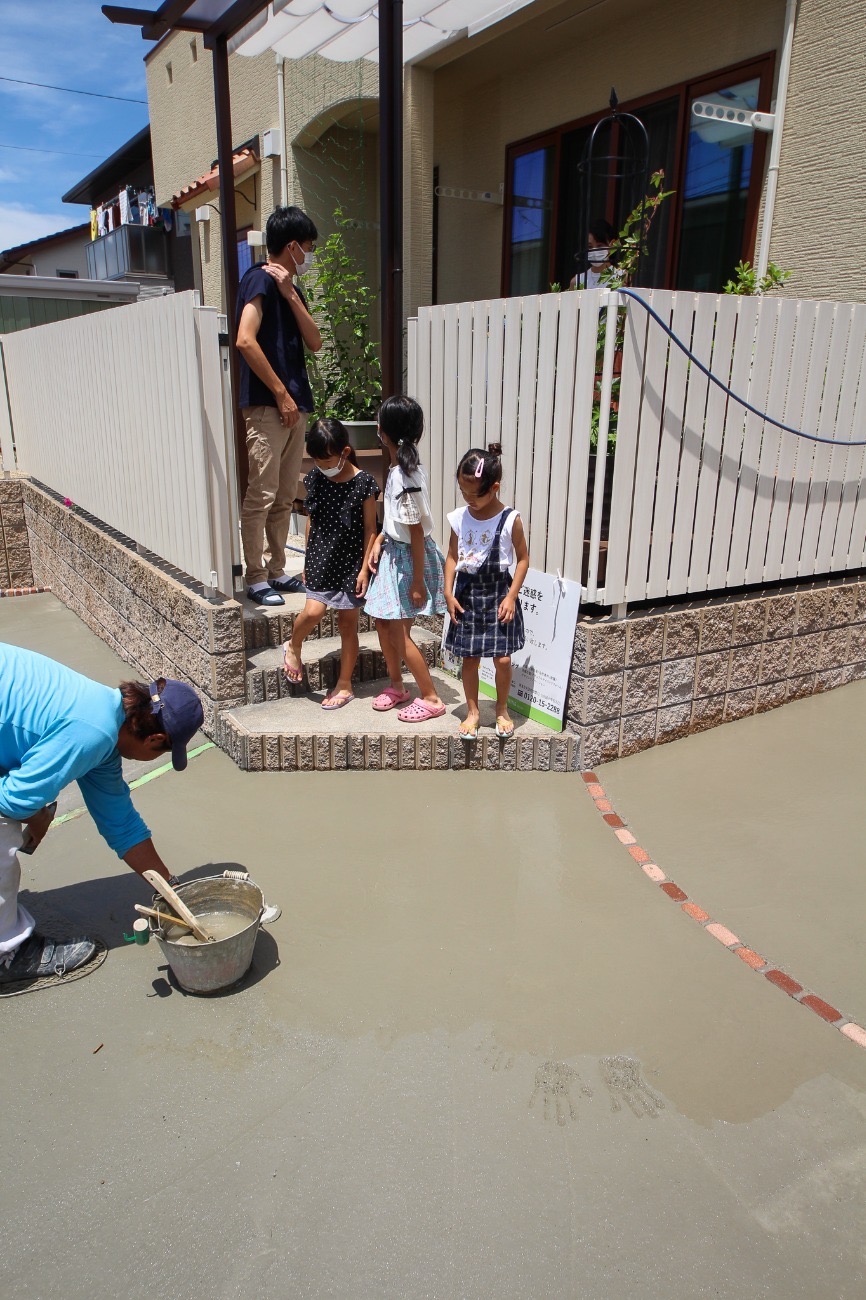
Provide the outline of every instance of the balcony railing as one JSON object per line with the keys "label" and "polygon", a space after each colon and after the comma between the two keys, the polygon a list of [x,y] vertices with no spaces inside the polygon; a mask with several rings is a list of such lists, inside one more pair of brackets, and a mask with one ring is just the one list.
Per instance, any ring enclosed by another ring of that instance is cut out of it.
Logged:
{"label": "balcony railing", "polygon": [[167,236],[163,230],[135,225],[122,225],[110,233],[91,242],[86,248],[89,277],[93,279],[110,280],[132,275],[154,275],[167,277],[169,273]]}

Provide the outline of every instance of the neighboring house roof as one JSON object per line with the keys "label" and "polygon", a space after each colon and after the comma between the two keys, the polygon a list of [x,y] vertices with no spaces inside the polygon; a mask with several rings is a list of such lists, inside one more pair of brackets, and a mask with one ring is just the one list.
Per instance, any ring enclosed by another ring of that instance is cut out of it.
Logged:
{"label": "neighboring house roof", "polygon": [[0,273],[11,266],[19,263],[25,258],[41,250],[51,246],[85,234],[90,238],[90,224],[85,224],[65,229],[56,233],[0,252]]}
{"label": "neighboring house roof", "polygon": [[88,204],[92,207],[96,206],[113,185],[124,182],[129,171],[152,162],[150,125],[147,125],[90,173],[63,195],[62,202]]}
{"label": "neighboring house roof", "polygon": [[[172,206],[177,208],[206,192],[214,192],[219,190],[219,168],[215,164],[211,170],[172,194]],[[233,173],[236,178],[259,164],[258,152],[252,146],[245,146],[233,153]]]}

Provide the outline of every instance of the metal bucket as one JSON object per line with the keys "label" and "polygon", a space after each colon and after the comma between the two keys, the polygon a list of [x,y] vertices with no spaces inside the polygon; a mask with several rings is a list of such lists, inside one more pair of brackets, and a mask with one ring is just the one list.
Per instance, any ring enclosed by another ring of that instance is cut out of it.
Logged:
{"label": "metal bucket", "polygon": [[[248,919],[248,924],[234,936],[212,942],[189,946],[173,940],[188,932],[178,927],[163,928],[155,918],[150,918],[150,928],[181,987],[190,993],[211,993],[231,986],[243,978],[251,964],[258,931],[266,908],[263,892],[255,883],[237,873],[227,873],[223,876],[205,877],[177,887],[176,893],[195,915],[221,912]],[[153,906],[165,908],[165,903],[159,895],[154,895]]]}

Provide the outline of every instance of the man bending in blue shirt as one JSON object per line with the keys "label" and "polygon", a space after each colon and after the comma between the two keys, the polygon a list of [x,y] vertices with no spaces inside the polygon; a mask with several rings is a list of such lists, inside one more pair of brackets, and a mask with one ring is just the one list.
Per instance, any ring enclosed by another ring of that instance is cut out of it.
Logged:
{"label": "man bending in blue shirt", "polygon": [[77,781],[86,805],[105,841],[136,873],[152,869],[168,880],[173,879],[154,847],[150,832],[133,806],[130,791],[122,775],[121,758],[146,761],[169,751],[176,771],[187,765],[186,746],[203,721],[203,710],[197,694],[183,682],[164,678],[150,684],[123,682],[118,690],[103,686],[42,655],[0,643],[0,983],[69,972],[91,960],[96,944],[85,938],[55,941],[36,934],[34,918],[18,901],[20,870],[18,853],[24,843],[36,848],[53,820],[50,806],[67,783]]}

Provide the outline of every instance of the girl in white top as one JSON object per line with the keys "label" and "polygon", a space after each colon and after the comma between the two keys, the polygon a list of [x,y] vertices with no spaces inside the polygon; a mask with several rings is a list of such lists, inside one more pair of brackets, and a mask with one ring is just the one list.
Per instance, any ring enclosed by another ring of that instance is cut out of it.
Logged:
{"label": "girl in white top", "polygon": [[530,563],[523,525],[518,512],[504,506],[499,498],[502,469],[500,444],[490,443],[486,452],[474,448],[465,454],[458,467],[457,483],[467,505],[448,514],[452,530],[445,570],[445,590],[450,621],[444,646],[463,661],[462,674],[468,714],[459,731],[467,740],[476,740],[480,717],[478,700],[480,659],[489,657],[494,661],[496,689],[496,735],[501,739],[509,738],[515,729],[507,707],[512,675],[511,655],[524,646],[524,627],[519,592]]}
{"label": "girl in white top", "polygon": [[[366,613],[376,619],[378,634],[391,682],[373,701],[374,710],[385,711],[404,704],[397,716],[403,722],[422,722],[442,716],[446,709],[438,694],[423,655],[410,635],[415,616],[444,613],[443,558],[433,538],[433,525],[427,476],[419,458],[417,445],[423,433],[423,413],[418,403],[408,397],[396,396],[386,399],[378,414],[378,435],[392,462],[385,486],[383,530],[373,544],[368,566],[373,574],[366,600]],[[419,696],[409,704],[411,697],[403,682],[402,668],[404,661],[418,686]]]}

